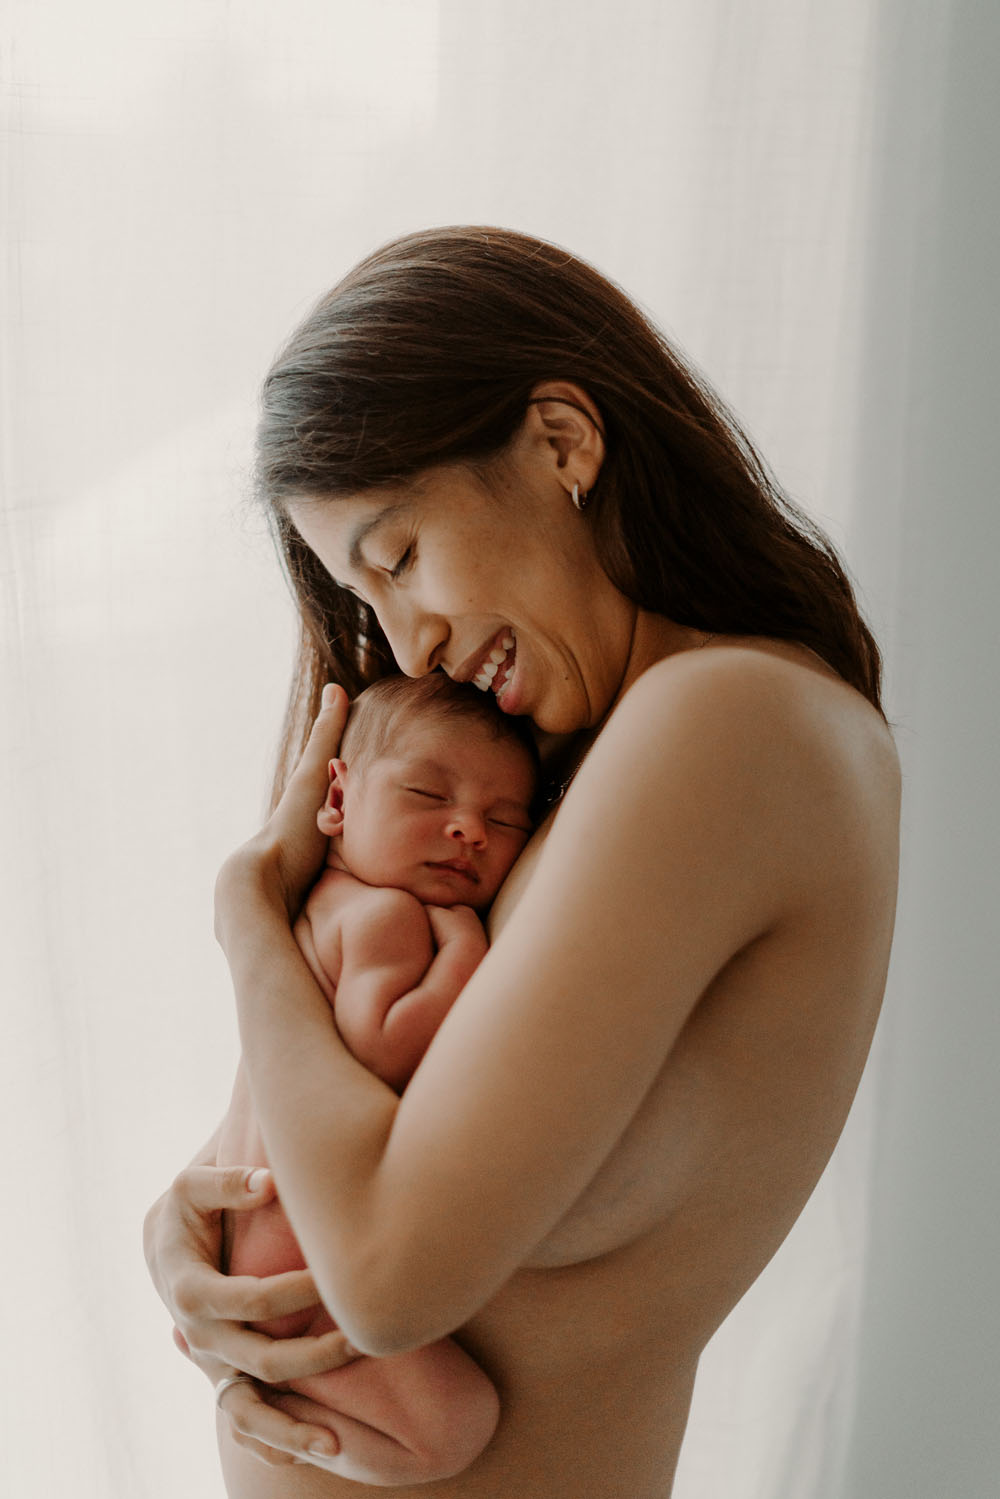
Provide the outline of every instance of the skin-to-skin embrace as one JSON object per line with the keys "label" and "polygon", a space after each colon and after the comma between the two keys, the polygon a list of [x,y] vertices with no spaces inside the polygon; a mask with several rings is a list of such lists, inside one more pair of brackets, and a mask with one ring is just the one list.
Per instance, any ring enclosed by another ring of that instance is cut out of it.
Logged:
{"label": "skin-to-skin embrace", "polygon": [[[314,822],[345,715],[343,693],[331,692],[297,771],[266,828],[226,863],[217,888],[217,932],[234,976],[244,1057],[272,1168],[319,1294],[342,1331],[320,1346],[269,1344],[237,1324],[301,1307],[315,1294],[303,1274],[250,1286],[213,1276],[213,1212],[260,1201],[233,1175],[192,1170],[152,1210],[147,1228],[154,1275],[200,1365],[215,1379],[238,1367],[277,1382],[344,1357],[340,1336],[370,1355],[396,1353],[453,1333],[496,1383],[503,1413],[494,1439],[466,1473],[404,1492],[432,1499],[662,1499],[669,1493],[700,1353],[710,1335],[770,1258],[810,1194],[840,1131],[864,1064],[884,987],[896,896],[899,776],[891,735],[873,706],[806,647],[757,637],[710,636],[639,608],[606,577],[590,526],[569,495],[594,487],[604,455],[599,413],[582,387],[552,381],[538,387],[508,459],[502,495],[456,464],[424,472],[416,482],[289,508],[295,526],[332,575],[370,603],[403,670],[473,678],[499,637],[516,641],[495,678],[500,703],[554,736],[599,729],[563,799],[533,837],[502,888],[489,919],[491,946],[399,1098],[347,1052],[291,934],[291,922],[323,857]],[[229,1488],[247,1499],[345,1499],[359,1488],[316,1464],[290,1466],[322,1432],[268,1408],[259,1391],[242,1384],[225,1395],[219,1439]]]}
{"label": "skin-to-skin embrace", "polygon": [[[351,765],[338,758],[330,763],[331,783],[316,825],[330,840],[325,864],[292,931],[333,1011],[336,1028],[355,1057],[397,1092],[402,1092],[448,1010],[488,949],[484,928],[471,904],[487,909],[530,834],[537,765],[525,741],[476,692],[436,674],[420,679],[394,678],[371,687],[351,714]],[[276,1406],[296,1417],[306,1396],[310,1419],[328,1426],[338,1446],[337,1472],[362,1483],[398,1486],[444,1479],[467,1468],[493,1435],[499,1412],[498,1395],[486,1375],[452,1339],[385,1359],[364,1358],[290,1385],[289,1393],[270,1396]],[[257,1211],[226,1215],[224,1263],[230,1275],[264,1277],[306,1265],[278,1201]],[[244,1078],[239,1075],[220,1140],[218,1164],[267,1164]],[[324,1306],[253,1327],[273,1338],[317,1336],[335,1329]]]}

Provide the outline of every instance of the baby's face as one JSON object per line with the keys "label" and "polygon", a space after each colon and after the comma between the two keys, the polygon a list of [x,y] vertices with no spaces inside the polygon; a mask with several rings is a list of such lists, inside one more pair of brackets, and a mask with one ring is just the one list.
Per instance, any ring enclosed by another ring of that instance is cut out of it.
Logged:
{"label": "baby's face", "polygon": [[343,829],[338,849],[351,873],[368,884],[406,889],[426,904],[488,906],[533,829],[528,809],[534,792],[535,772],[528,751],[507,739],[494,739],[486,727],[457,718],[440,720],[429,718],[410,727],[398,748],[352,772],[349,764],[344,773]]}

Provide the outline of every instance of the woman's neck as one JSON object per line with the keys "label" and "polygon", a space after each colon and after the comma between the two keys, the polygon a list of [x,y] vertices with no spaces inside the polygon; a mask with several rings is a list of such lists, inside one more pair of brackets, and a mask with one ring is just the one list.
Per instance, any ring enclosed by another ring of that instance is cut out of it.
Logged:
{"label": "woman's neck", "polygon": [[716,637],[711,633],[676,624],[662,616],[637,609],[624,670],[618,689],[606,713],[597,724],[566,735],[537,734],[545,785],[541,799],[544,807],[551,808],[560,800],[586,754],[610,713],[635,681],[657,662],[681,651],[699,649]]}
{"label": "woman's neck", "polygon": [[700,649],[716,637],[710,632],[677,624],[663,616],[639,609],[636,613],[629,653],[619,689],[608,711],[612,711],[633,683],[657,662],[680,652]]}

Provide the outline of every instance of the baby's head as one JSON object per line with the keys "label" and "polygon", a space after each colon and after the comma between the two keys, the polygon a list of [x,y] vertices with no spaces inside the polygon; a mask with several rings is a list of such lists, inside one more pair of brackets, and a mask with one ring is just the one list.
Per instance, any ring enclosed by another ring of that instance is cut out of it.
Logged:
{"label": "baby's head", "polygon": [[426,904],[488,906],[532,830],[530,810],[538,775],[537,754],[521,719],[505,717],[491,699],[467,684],[456,684],[439,672],[417,679],[399,676],[383,679],[361,693],[352,706],[339,757],[330,764],[331,784],[317,826],[332,839],[329,862],[368,884],[406,889]]}

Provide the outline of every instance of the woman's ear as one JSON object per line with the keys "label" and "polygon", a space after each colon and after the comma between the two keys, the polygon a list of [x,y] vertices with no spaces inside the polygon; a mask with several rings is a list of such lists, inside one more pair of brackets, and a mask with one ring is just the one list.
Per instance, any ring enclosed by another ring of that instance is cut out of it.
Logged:
{"label": "woman's ear", "polygon": [[325,800],[317,815],[317,825],[320,832],[329,837],[338,837],[343,833],[344,819],[344,795],[347,767],[344,761],[339,759],[332,759],[329,763],[330,783]]}
{"label": "woman's ear", "polygon": [[605,443],[602,417],[597,407],[583,388],[567,381],[544,381],[534,387],[529,400],[524,432],[527,439],[556,469],[561,484],[570,495],[575,484],[584,495],[588,493],[596,481],[605,456]]}

